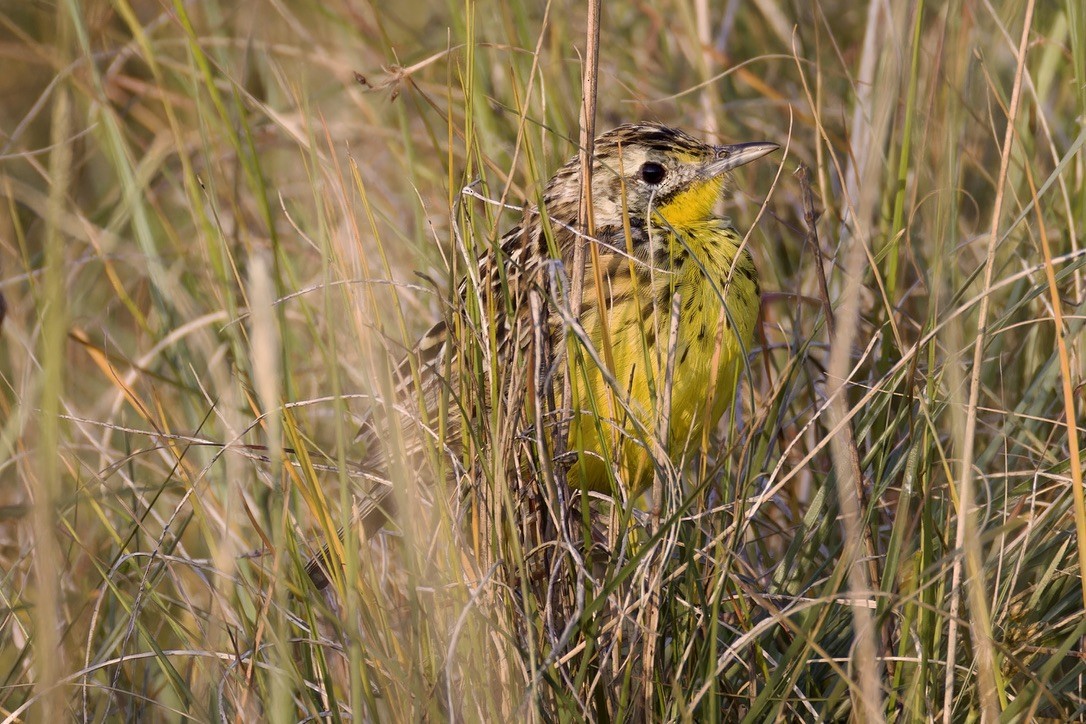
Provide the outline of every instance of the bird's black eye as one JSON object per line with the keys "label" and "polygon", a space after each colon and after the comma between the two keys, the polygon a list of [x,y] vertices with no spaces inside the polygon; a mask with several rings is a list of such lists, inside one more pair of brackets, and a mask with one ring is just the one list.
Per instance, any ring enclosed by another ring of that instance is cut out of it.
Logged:
{"label": "bird's black eye", "polygon": [[657,185],[663,181],[667,173],[665,167],[658,163],[649,161],[643,164],[640,171],[643,181],[651,185]]}

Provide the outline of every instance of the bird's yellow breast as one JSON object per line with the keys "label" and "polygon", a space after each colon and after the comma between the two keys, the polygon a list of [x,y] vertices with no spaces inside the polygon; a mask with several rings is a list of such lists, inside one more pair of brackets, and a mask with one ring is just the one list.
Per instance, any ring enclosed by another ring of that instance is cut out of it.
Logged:
{"label": "bird's yellow breast", "polygon": [[[570,478],[589,489],[612,493],[615,481],[636,495],[651,483],[655,462],[682,467],[686,455],[700,449],[702,431],[713,428],[732,400],[750,346],[759,306],[757,284],[750,255],[739,249],[741,239],[724,220],[701,217],[701,221],[674,228],[679,234],[660,234],[656,242],[668,245],[667,253],[655,255],[667,262],[648,269],[630,269],[634,262],[611,263],[602,276],[605,281],[603,315],[598,304],[587,305],[581,321],[605,371],[590,361],[572,370],[574,415],[570,430],[570,448],[580,454]],[[672,303],[677,300],[679,315],[672,347]],[[673,372],[667,375],[671,355]]]}

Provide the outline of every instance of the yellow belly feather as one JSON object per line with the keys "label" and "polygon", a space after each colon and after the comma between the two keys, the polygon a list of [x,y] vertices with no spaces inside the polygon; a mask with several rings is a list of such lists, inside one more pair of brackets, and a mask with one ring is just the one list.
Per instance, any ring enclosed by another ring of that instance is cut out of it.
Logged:
{"label": "yellow belly feather", "polygon": [[[702,430],[714,426],[731,403],[751,343],[759,305],[752,263],[745,251],[738,258],[741,239],[722,219],[709,219],[678,230],[686,240],[697,239],[687,255],[677,255],[682,246],[672,237],[672,259],[680,260],[673,273],[654,271],[649,279],[613,274],[604,296],[610,309],[604,316],[610,350],[606,350],[597,304],[582,316],[582,324],[600,359],[606,361],[612,385],[591,361],[573,371],[573,405],[577,413],[570,426],[569,448],[579,453],[569,479],[592,491],[613,492],[611,469],[617,466],[618,480],[634,496],[651,484],[654,468],[653,459],[681,466],[688,454],[699,449]],[[679,296],[680,310],[669,411],[664,409],[668,348],[671,326],[671,300],[676,292]],[[659,424],[667,416],[666,450],[657,443]],[[648,300],[648,305],[621,302],[622,298]],[[630,285],[640,284],[635,294]]]}

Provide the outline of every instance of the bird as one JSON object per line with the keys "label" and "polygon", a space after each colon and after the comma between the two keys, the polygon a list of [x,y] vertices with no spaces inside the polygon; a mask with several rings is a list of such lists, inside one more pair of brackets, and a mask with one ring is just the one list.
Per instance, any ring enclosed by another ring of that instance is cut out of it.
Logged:
{"label": "bird", "polygon": [[[732,170],[779,149],[779,144],[763,141],[713,146],[677,128],[653,122],[623,124],[596,137],[593,146],[591,178],[591,235],[579,223],[583,195],[582,161],[575,155],[546,183],[540,204],[525,206],[520,222],[483,253],[459,285],[453,301],[456,313],[432,326],[393,370],[397,406],[409,411],[400,431],[404,440],[432,437],[455,457],[462,452],[469,425],[482,423],[494,404],[524,407],[536,397],[535,381],[527,370],[540,338],[556,359],[565,359],[563,340],[573,333],[583,344],[589,360],[567,375],[553,374],[553,399],[572,402],[564,417],[564,448],[575,456],[565,476],[571,488],[636,496],[648,489],[664,455],[676,465],[700,445],[702,433],[713,428],[731,403],[752,342],[760,308],[760,288],[755,263],[742,234],[714,209],[732,183]],[[419,420],[434,420],[443,395],[456,398],[466,375],[480,367],[465,358],[482,348],[489,356],[482,365],[503,378],[492,394],[465,395],[449,404],[441,436]],[[358,433],[366,456],[360,467],[380,479],[388,462],[387,444],[391,431],[372,416]],[[373,484],[356,519],[368,536],[380,531],[394,512],[390,483]],[[556,299],[569,297],[569,280],[579,239],[586,249],[580,307]],[[317,589],[329,584],[330,546],[325,546],[305,567]],[[550,301],[543,325],[533,319],[529,295],[533,289]],[[507,415],[518,426],[527,426],[531,413]]]}

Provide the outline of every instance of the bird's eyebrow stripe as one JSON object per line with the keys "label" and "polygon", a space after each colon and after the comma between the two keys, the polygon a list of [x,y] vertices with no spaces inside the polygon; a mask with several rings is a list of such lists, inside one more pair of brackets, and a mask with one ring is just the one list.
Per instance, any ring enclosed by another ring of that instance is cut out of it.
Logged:
{"label": "bird's eyebrow stripe", "polygon": [[609,152],[615,147],[635,143],[651,150],[663,153],[681,151],[695,153],[704,146],[701,143],[687,136],[668,129],[635,127],[636,134],[623,135],[614,139],[603,147]]}
{"label": "bird's eyebrow stripe", "polygon": [[661,140],[660,142],[654,142],[647,144],[648,148],[654,151],[665,153],[675,148],[675,144],[670,144]]}

